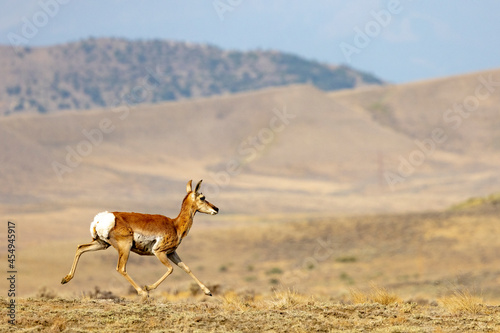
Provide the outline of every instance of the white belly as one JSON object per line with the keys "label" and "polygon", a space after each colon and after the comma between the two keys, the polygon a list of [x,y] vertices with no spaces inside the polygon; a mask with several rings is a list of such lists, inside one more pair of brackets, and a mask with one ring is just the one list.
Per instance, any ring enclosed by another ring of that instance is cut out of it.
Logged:
{"label": "white belly", "polygon": [[153,236],[149,236],[138,233],[134,233],[134,244],[132,250],[133,251],[140,254],[147,255],[154,255],[153,250],[155,245],[160,241],[160,237]]}

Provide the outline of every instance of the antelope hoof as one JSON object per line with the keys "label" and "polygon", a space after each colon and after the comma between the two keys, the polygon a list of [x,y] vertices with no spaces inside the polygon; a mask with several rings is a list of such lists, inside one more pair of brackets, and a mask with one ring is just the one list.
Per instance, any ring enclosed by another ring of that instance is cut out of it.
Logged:
{"label": "antelope hoof", "polygon": [[69,275],[66,276],[62,279],[61,284],[65,284],[71,280],[73,278]]}
{"label": "antelope hoof", "polygon": [[149,297],[149,293],[147,288],[146,290],[141,289],[137,291],[139,296],[141,296],[143,298],[147,298]]}

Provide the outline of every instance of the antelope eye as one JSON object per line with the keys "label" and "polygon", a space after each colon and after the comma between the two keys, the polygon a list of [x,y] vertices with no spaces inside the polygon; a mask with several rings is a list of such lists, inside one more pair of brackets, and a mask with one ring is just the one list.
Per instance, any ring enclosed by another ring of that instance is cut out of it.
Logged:
{"label": "antelope eye", "polygon": [[200,199],[201,201],[205,201],[205,196],[201,196]]}

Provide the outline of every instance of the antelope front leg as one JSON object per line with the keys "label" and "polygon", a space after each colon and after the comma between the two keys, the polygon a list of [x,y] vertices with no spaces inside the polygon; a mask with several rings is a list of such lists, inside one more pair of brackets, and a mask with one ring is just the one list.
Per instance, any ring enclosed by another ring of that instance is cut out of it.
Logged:
{"label": "antelope front leg", "polygon": [[199,280],[198,280],[196,276],[192,273],[190,268],[182,262],[181,258],[178,256],[176,252],[167,255],[169,259],[182,269],[194,279],[206,295],[211,296],[212,296],[212,294],[210,290]]}

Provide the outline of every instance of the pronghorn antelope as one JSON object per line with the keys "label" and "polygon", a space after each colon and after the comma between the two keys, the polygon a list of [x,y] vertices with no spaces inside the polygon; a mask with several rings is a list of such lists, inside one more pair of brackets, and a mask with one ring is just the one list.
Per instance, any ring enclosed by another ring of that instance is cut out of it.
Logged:
{"label": "pronghorn antelope", "polygon": [[[198,212],[214,215],[218,213],[219,209],[207,201],[204,196],[199,190],[202,180],[198,183],[193,191],[192,186],[192,181],[188,181],[186,189],[187,193],[183,201],[179,215],[173,219],[160,215],[119,212],[105,212],[97,214],[90,226],[90,231],[93,238],[92,242],[78,246],[70,272],[61,280],[62,285],[68,282],[73,278],[80,257],[84,252],[102,250],[112,246],[117,250],[119,255],[117,267],[117,271],[126,278],[129,283],[133,286],[139,295],[147,296],[149,291],[154,289],[172,273],[173,268],[168,259],[181,268],[194,279],[206,295],[212,296],[210,290],[196,278],[188,266],[186,266],[175,251],[192,226],[194,215]],[[126,273],[126,264],[131,251],[143,255],[155,255],[167,268],[167,272],[157,281],[151,285],[142,288]]]}

